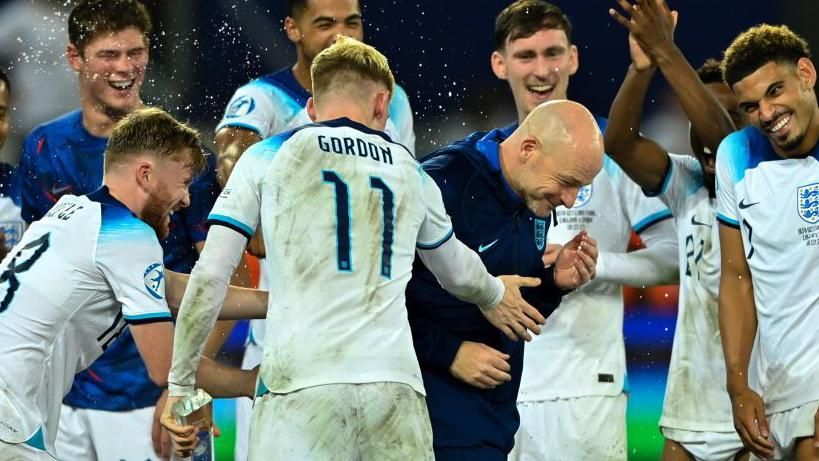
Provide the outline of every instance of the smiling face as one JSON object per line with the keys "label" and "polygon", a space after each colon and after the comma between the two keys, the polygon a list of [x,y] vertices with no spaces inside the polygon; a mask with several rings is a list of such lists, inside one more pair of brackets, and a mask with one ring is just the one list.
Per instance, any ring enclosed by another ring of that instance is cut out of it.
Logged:
{"label": "smiling face", "polygon": [[555,28],[545,28],[539,30],[530,36],[507,41],[504,49],[494,52],[491,59],[493,71],[498,78],[508,81],[516,105],[519,121],[523,120],[535,107],[547,101],[566,98],[568,85],[570,76],[575,74],[578,68],[578,54],[576,46],[570,44],[565,31]]}
{"label": "smiling face", "polygon": [[285,27],[288,37],[296,46],[301,58],[310,63],[322,51],[327,48],[334,42],[337,35],[349,36],[363,42],[363,24],[360,7],[357,0],[308,0],[303,11],[298,13],[295,18],[289,17],[285,20]]}
{"label": "smiling face", "polygon": [[141,31],[133,26],[117,32],[103,32],[90,41],[82,51],[69,44],[68,51],[69,63],[79,76],[81,98],[84,104],[89,104],[92,109],[107,114],[113,119],[117,119],[142,106],[140,94],[149,57],[147,41]]}
{"label": "smiling face", "polygon": [[802,57],[796,64],[768,62],[749,75],[734,84],[732,88],[738,99],[740,108],[747,116],[751,124],[761,130],[768,138],[776,152],[785,157],[804,155],[813,148],[819,135],[819,113],[814,87],[816,80],[816,71],[810,60]]}
{"label": "smiling face", "polygon": [[152,184],[149,195],[141,214],[141,218],[153,228],[160,240],[167,238],[169,232],[170,214],[190,205],[189,187],[193,176],[190,168],[183,161],[153,158],[152,163]]}

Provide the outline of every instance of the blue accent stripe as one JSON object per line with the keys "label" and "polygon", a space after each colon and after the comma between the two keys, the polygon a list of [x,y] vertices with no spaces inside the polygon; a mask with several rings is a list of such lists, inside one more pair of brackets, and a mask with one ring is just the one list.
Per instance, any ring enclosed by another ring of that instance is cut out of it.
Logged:
{"label": "blue accent stripe", "polygon": [[261,130],[257,127],[253,126],[249,124],[237,122],[229,122],[224,124],[219,128],[232,127],[241,128],[255,132],[261,136]]}
{"label": "blue accent stripe", "polygon": [[219,221],[226,224],[230,227],[236,228],[246,235],[251,238],[255,231],[249,226],[231,217],[217,214],[210,214],[208,217],[208,221]]}
{"label": "blue accent stripe", "polygon": [[454,234],[454,229],[450,229],[448,233],[442,238],[438,241],[434,243],[430,244],[417,243],[417,248],[424,250],[431,250],[439,247],[451,238]]}
{"label": "blue accent stripe", "polygon": [[672,214],[670,210],[666,209],[652,214],[642,220],[632,227],[634,231],[639,234],[649,227],[655,224],[664,220],[672,218]]}
{"label": "blue accent stripe", "polygon": [[623,392],[628,394],[631,390],[631,385],[629,379],[628,374],[625,374],[624,376],[622,393]]}
{"label": "blue accent stripe", "polygon": [[262,396],[269,392],[270,392],[266,385],[264,383],[260,375],[258,379],[257,378],[257,383],[255,396],[258,397]]}
{"label": "blue accent stripe", "polygon": [[719,223],[738,229],[740,228],[740,223],[737,221],[727,217],[719,213],[717,213],[716,218]]}
{"label": "blue accent stripe", "polygon": [[43,432],[42,427],[39,427],[35,434],[30,438],[24,442],[26,444],[36,449],[46,451]]}
{"label": "blue accent stripe", "polygon": [[125,320],[130,321],[137,321],[153,319],[168,319],[172,317],[170,312],[158,312],[156,313],[148,313],[131,316],[124,315]]}

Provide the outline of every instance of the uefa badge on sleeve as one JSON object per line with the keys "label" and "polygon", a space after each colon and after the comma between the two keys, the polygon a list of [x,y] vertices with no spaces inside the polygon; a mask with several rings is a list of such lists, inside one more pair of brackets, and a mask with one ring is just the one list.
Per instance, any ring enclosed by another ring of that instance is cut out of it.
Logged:
{"label": "uefa badge on sleeve", "polygon": [[160,263],[153,263],[147,267],[144,273],[144,282],[146,289],[151,296],[159,300],[163,299],[165,290],[164,289],[164,266]]}
{"label": "uefa badge on sleeve", "polygon": [[534,233],[536,246],[539,251],[543,251],[545,249],[546,235],[546,221],[542,219],[537,219],[537,218],[533,220],[534,224]]}
{"label": "uefa badge on sleeve", "polygon": [[819,183],[815,183],[803,186],[802,186],[797,189],[797,208],[800,218],[804,221],[810,224],[816,224],[819,220]]}

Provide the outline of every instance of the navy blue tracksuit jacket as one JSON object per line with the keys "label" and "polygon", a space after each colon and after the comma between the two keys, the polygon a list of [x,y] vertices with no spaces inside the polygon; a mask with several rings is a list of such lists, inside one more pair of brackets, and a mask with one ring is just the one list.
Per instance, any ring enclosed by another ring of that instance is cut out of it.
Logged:
{"label": "navy blue tracksuit jacket", "polygon": [[[443,290],[429,271],[417,257],[407,291],[407,305],[416,351],[422,371],[436,449],[494,448],[507,454],[512,448],[519,423],[516,401],[521,378],[524,347],[524,341],[513,342],[486,320],[476,306],[456,299]],[[523,290],[524,298],[546,317],[558,306],[564,293],[554,285],[553,269],[544,269],[542,259],[550,220],[538,218],[529,211],[521,199],[509,188],[499,169],[498,145],[516,126],[486,133],[474,133],[465,139],[431,154],[424,160],[423,167],[439,186],[457,238],[479,254],[490,273],[494,275],[514,274],[542,278],[541,286]],[[450,375],[449,368],[461,343],[468,340],[482,343],[510,355],[511,381],[491,390],[482,390],[463,383]]]}

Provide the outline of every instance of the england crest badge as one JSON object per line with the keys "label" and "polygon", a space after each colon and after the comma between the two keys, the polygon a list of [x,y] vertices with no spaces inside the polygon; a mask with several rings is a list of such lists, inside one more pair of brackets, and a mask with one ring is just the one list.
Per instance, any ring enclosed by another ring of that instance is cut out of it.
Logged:
{"label": "england crest badge", "polygon": [[537,218],[533,220],[534,224],[534,233],[536,246],[539,251],[543,251],[545,249],[546,235],[546,221],[542,219],[537,219]]}
{"label": "england crest badge", "polygon": [[592,184],[590,184],[579,188],[576,200],[572,208],[578,208],[582,207],[587,204],[590,200],[592,196]]}
{"label": "england crest badge", "polygon": [[816,224],[819,220],[819,183],[814,183],[808,185],[802,186],[797,189],[797,209],[801,219],[810,224]]}

